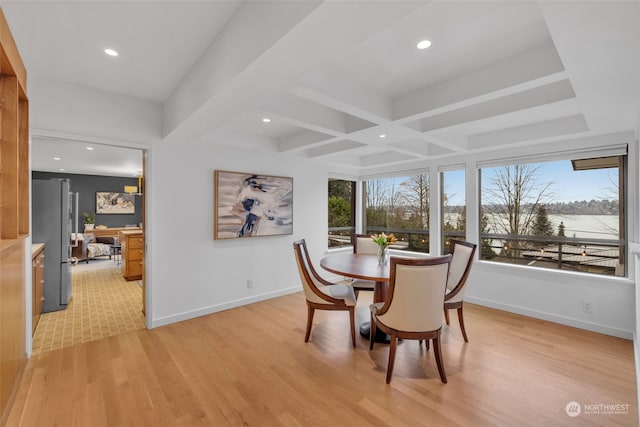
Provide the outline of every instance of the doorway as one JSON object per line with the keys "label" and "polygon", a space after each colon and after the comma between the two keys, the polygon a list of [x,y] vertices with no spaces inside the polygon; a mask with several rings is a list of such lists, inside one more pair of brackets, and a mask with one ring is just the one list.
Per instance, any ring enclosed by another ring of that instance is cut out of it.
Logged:
{"label": "doorway", "polygon": [[[71,182],[71,193],[79,193],[78,209],[72,220],[77,222],[77,235],[93,238],[97,235],[106,234],[120,235],[119,231],[136,232],[144,239],[143,226],[145,222],[144,202],[145,150],[105,144],[38,136],[32,136],[32,179],[68,178]],[[94,253],[71,267],[72,285],[72,297],[66,309],[42,314],[35,329],[32,342],[32,355],[76,344],[95,340],[145,327],[144,296],[144,275],[133,277],[123,273],[123,262],[128,258],[119,251]],[[123,197],[113,197],[117,202],[131,200],[132,212],[106,212],[98,202],[99,193],[121,193]],[[94,230],[83,229],[82,212],[96,215]],[[112,249],[123,243],[116,240]],[[139,252],[144,252],[144,241]]]}

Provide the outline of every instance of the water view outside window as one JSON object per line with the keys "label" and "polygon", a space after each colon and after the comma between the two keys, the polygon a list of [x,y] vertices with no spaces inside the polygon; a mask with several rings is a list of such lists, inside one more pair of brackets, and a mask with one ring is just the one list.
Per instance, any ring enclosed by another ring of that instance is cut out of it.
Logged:
{"label": "water view outside window", "polygon": [[365,232],[371,234],[383,232],[392,233],[398,238],[398,242],[390,248],[422,252],[429,252],[429,181],[427,173],[408,176],[367,180],[364,186],[365,214]]}
{"label": "water view outside window", "polygon": [[465,170],[453,170],[441,172],[441,207],[442,215],[441,219],[442,243],[442,253],[449,253],[450,239],[462,240],[466,240],[466,213],[465,190]]}
{"label": "water view outside window", "polygon": [[480,259],[531,266],[621,276],[626,275],[625,262],[626,238],[624,199],[625,176],[624,169],[625,156],[614,156],[605,158],[523,164],[481,169],[481,215],[480,222],[481,238]]}
{"label": "water view outside window", "polygon": [[351,236],[355,230],[355,204],[356,184],[354,181],[334,179],[329,179],[328,184],[328,248],[351,246]]}

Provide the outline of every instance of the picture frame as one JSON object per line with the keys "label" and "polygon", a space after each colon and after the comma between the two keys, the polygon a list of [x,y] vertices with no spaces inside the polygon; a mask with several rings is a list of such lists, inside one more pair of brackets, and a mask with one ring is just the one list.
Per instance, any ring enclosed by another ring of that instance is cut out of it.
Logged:
{"label": "picture frame", "polygon": [[293,178],[260,174],[214,170],[214,240],[254,237],[288,235],[293,233]]}
{"label": "picture frame", "polygon": [[96,192],[96,214],[135,214],[135,199],[133,194],[114,192]]}

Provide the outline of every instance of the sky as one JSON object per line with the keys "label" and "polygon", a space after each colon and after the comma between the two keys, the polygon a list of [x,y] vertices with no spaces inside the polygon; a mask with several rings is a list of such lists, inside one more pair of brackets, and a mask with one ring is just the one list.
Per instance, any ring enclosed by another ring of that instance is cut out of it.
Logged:
{"label": "sky", "polygon": [[[574,171],[569,160],[531,164],[532,167],[538,167],[537,174],[541,183],[552,182],[552,202],[565,202],[609,198],[614,195],[615,188],[617,183],[618,169],[614,168],[580,171]],[[449,196],[449,205],[464,205],[464,170],[444,172],[445,191]],[[496,168],[483,168],[482,173],[482,180],[485,187],[490,184]]]}
{"label": "sky", "polygon": [[[567,160],[528,164],[536,169],[537,179],[541,183],[551,183],[549,202],[567,202],[611,198],[617,196],[618,168],[596,169],[592,170],[574,171],[571,162]],[[448,197],[448,204],[452,206],[465,205],[465,170],[452,170],[443,172],[444,178],[445,192]],[[490,186],[496,170],[503,168],[482,168],[482,180],[484,188]],[[405,181],[406,177],[389,178],[398,185]]]}

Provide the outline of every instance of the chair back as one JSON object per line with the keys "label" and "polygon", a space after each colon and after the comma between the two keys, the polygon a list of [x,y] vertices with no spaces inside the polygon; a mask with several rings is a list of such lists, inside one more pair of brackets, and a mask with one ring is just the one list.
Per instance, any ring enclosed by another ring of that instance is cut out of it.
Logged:
{"label": "chair back", "polygon": [[447,294],[444,300],[452,302],[460,301],[464,298],[464,294],[466,289],[466,283],[473,261],[477,245],[472,243],[452,239],[450,242],[451,253],[452,257],[447,284]]}
{"label": "chair back", "polygon": [[451,254],[438,257],[412,259],[391,257],[390,280],[388,293],[384,305],[378,312],[377,318],[384,324],[393,329],[411,332],[420,332],[438,330],[442,324],[442,311]]}
{"label": "chair back", "polygon": [[343,304],[342,300],[333,298],[321,291],[320,289],[331,284],[323,279],[315,270],[310,259],[305,240],[301,239],[293,243],[295,257],[301,281],[306,299],[310,302],[321,304]]}
{"label": "chair back", "polygon": [[378,246],[372,239],[370,234],[354,234],[352,236],[353,252],[357,254],[376,255],[378,250]]}

